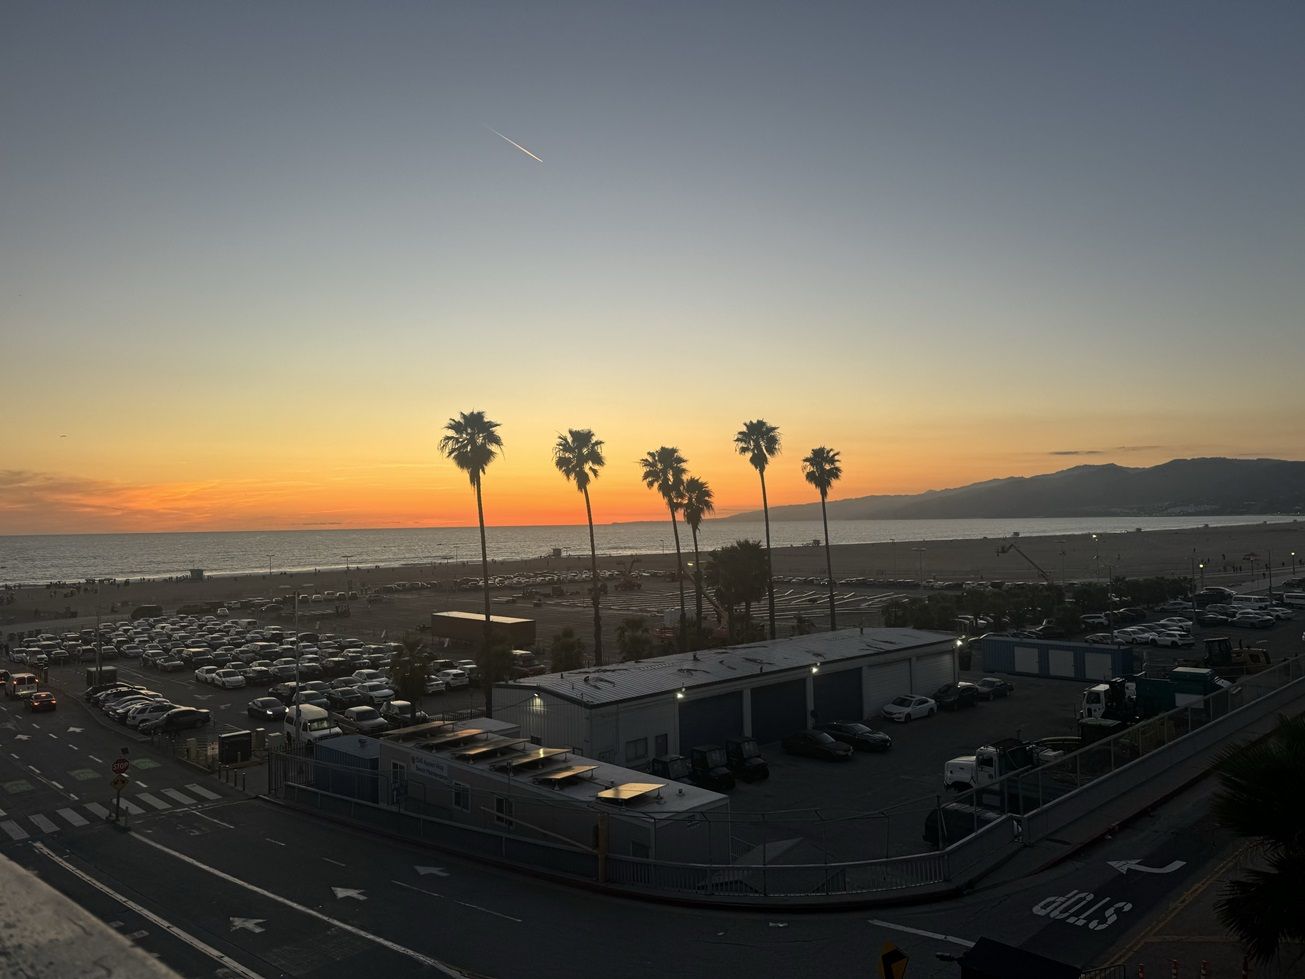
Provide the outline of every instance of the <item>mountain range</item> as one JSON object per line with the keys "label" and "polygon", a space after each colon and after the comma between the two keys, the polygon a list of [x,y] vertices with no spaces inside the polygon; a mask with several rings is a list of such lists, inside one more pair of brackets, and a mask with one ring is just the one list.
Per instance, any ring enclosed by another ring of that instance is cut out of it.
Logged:
{"label": "mountain range", "polygon": [[[829,501],[828,514],[831,519],[898,519],[1217,515],[1292,513],[1305,511],[1305,462],[1271,459],[1198,458],[1173,460],[1153,467],[1133,468],[1111,464],[1078,466],[1045,475],[999,478],[959,487],[908,495],[869,496]],[[820,502],[771,507],[771,520],[807,520],[820,518]],[[758,510],[722,518],[728,520],[757,520],[762,516]]]}

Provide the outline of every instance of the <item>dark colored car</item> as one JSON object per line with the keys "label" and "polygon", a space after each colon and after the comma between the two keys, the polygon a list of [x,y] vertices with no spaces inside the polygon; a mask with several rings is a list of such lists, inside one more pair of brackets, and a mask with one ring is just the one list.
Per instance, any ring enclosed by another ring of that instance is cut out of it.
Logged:
{"label": "dark colored car", "polygon": [[892,746],[892,739],[888,734],[878,731],[860,722],[837,721],[821,725],[816,729],[827,733],[836,740],[851,747],[855,750],[881,753],[890,750]]}
{"label": "dark colored car", "polygon": [[120,681],[95,685],[87,689],[85,695],[88,702],[98,705],[101,697],[108,693],[121,690],[136,690],[144,688]]}
{"label": "dark colored car", "polygon": [[286,712],[286,706],[275,697],[267,696],[254,699],[247,706],[247,714],[252,718],[271,721],[281,720]]}
{"label": "dark colored car", "polygon": [[157,733],[170,733],[199,728],[211,723],[211,716],[209,710],[189,707],[178,707],[159,718],[141,725],[142,733],[150,734]]}
{"label": "dark colored car", "polygon": [[352,707],[367,706],[372,702],[357,687],[349,686],[350,687],[331,688],[323,693],[330,711],[337,712],[342,712]]}
{"label": "dark colored car", "polygon": [[32,694],[28,702],[28,707],[31,712],[37,712],[54,711],[57,706],[57,701],[54,694],[48,691],[40,691]]}
{"label": "dark colored car", "polygon": [[956,683],[949,683],[945,684],[932,694],[931,698],[938,704],[939,709],[955,711],[967,707],[974,707],[979,698],[978,688],[974,684],[963,681]]}
{"label": "dark colored car", "polygon": [[991,700],[1008,696],[1014,691],[1013,684],[1001,678],[991,677],[983,677],[974,684],[978,691],[978,698],[982,700]]}
{"label": "dark colored car", "polygon": [[768,763],[762,754],[755,739],[746,737],[729,738],[726,743],[726,751],[730,768],[740,780],[751,782],[766,779],[769,775]]}
{"label": "dark colored car", "polygon": [[852,747],[836,740],[826,732],[814,730],[805,730],[790,735],[781,742],[783,748],[787,753],[826,760],[847,761],[851,759],[853,752]]}
{"label": "dark colored car", "polygon": [[292,681],[273,684],[269,689],[268,695],[279,700],[284,704],[289,705],[298,689],[298,684]]}
{"label": "dark colored car", "polygon": [[270,669],[263,667],[248,666],[239,671],[245,677],[247,685],[252,686],[267,684],[271,682],[272,676]]}

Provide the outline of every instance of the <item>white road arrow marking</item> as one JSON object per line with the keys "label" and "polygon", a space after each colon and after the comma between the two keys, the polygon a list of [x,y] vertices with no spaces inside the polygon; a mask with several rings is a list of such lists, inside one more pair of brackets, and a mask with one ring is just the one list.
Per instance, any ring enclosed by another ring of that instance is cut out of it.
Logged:
{"label": "white road arrow marking", "polygon": [[15,735],[15,740],[22,742],[29,741],[30,737],[26,735],[20,735]]}
{"label": "white road arrow marking", "polygon": [[1146,866],[1139,860],[1123,860],[1119,861],[1108,861],[1109,865],[1124,875],[1131,870],[1139,872],[1154,874],[1165,874],[1174,872],[1186,865],[1186,861],[1175,860],[1160,868]]}
{"label": "white road arrow marking", "polygon": [[446,877],[450,876],[448,871],[441,867],[419,866],[413,866],[418,874],[423,876],[432,874],[441,877]]}
{"label": "white road arrow marking", "polygon": [[333,886],[332,889],[337,899],[351,898],[361,901],[367,900],[363,890],[338,887]]}
{"label": "white road arrow marking", "polygon": [[66,732],[70,734],[77,733],[84,733],[84,729],[77,727],[69,727]]}
{"label": "white road arrow marking", "polygon": [[231,931],[240,930],[246,930],[255,933],[261,933],[266,930],[261,926],[266,919],[254,919],[235,917],[230,917],[230,927]]}

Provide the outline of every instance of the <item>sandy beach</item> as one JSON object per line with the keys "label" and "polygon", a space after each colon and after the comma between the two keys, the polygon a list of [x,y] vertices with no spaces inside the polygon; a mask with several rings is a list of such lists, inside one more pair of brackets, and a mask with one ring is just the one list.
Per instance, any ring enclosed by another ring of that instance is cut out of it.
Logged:
{"label": "sandy beach", "polygon": [[[1009,539],[899,541],[887,543],[840,545],[833,549],[834,577],[856,577],[964,580],[1039,580],[1040,574],[1014,549],[998,554],[999,547],[1012,542],[1055,581],[1087,580],[1106,575],[1194,574],[1210,585],[1269,580],[1266,562],[1271,559],[1275,583],[1292,576],[1294,550],[1297,569],[1305,569],[1305,521],[1191,529]],[[353,603],[351,618],[335,620],[334,632],[395,636],[427,622],[430,611],[441,609],[479,611],[480,593],[450,590],[455,579],[480,575],[478,561],[393,567],[214,577],[203,580],[143,580],[98,586],[28,587],[5,594],[13,600],[0,608],[5,632],[38,626],[57,631],[99,613],[107,617],[123,616],[140,604],[158,604],[171,611],[184,604],[276,597],[292,592],[373,591],[393,582],[426,581],[435,588],[389,595],[379,604]],[[504,613],[536,617],[543,640],[568,624],[583,636],[592,628],[579,585],[569,585],[567,595],[537,607],[497,608]],[[825,572],[824,548],[809,546],[775,549],[775,575],[820,576]],[[587,558],[571,556],[491,563],[491,574],[506,575],[524,571],[586,571]],[[640,556],[633,565],[635,571],[673,569],[674,554]],[[628,568],[630,558],[601,557],[601,568]],[[607,631],[614,629],[621,613],[609,609]],[[508,599],[505,591],[496,595],[496,606]],[[648,592],[666,585],[649,583]]]}

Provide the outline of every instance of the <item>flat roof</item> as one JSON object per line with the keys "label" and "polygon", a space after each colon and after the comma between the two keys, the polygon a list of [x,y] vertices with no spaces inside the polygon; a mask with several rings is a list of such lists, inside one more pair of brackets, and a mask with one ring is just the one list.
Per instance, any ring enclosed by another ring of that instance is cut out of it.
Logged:
{"label": "flat roof", "polygon": [[[434,616],[464,620],[473,620],[483,622],[484,618],[483,613],[476,613],[460,611],[438,611],[430,614]],[[506,625],[528,623],[535,621],[528,618],[511,617],[496,615],[491,615],[490,619],[492,624]]]}
{"label": "flat roof", "polygon": [[901,628],[879,628],[871,629],[849,629],[681,654],[564,673],[545,674],[496,684],[498,690],[547,692],[564,699],[587,705],[610,704],[737,680],[750,676],[789,673],[789,678],[801,671],[810,671],[813,666],[833,667],[842,662],[955,643],[955,636],[947,633]]}

